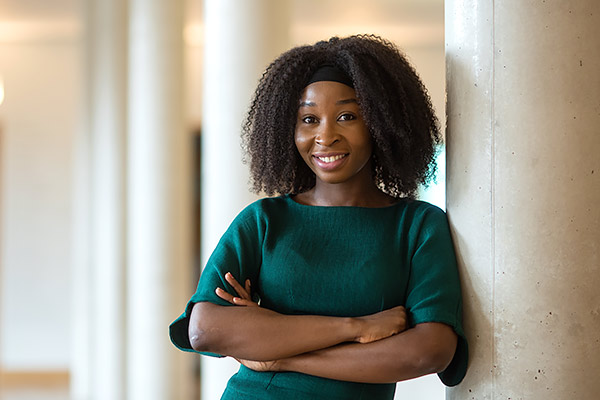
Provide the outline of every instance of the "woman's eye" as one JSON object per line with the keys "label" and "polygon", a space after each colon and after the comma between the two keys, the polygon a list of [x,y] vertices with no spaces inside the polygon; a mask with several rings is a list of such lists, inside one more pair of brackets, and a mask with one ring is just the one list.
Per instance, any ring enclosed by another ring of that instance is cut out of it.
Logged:
{"label": "woman's eye", "polygon": [[311,124],[316,122],[316,118],[311,116],[307,116],[302,118],[302,122],[306,123],[307,124]]}
{"label": "woman's eye", "polygon": [[348,121],[356,119],[356,118],[357,117],[352,114],[344,114],[339,117],[340,122],[341,121]]}

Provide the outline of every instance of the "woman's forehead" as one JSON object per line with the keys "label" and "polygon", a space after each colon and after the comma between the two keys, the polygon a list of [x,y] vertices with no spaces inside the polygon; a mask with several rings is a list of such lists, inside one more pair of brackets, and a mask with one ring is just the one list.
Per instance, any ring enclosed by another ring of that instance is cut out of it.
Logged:
{"label": "woman's forehead", "polygon": [[310,84],[305,88],[300,97],[300,105],[310,105],[313,103],[317,104],[322,103],[339,103],[341,104],[353,102],[357,102],[355,90],[347,85],[338,82],[328,81],[319,81]]}

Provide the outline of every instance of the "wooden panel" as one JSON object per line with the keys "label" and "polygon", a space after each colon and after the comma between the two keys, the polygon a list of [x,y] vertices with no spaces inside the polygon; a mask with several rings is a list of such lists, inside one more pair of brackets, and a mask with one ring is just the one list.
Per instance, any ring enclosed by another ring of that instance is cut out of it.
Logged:
{"label": "wooden panel", "polygon": [[67,371],[56,370],[48,371],[26,371],[4,370],[0,370],[0,387],[4,388],[27,387],[65,387],[69,385],[69,372]]}

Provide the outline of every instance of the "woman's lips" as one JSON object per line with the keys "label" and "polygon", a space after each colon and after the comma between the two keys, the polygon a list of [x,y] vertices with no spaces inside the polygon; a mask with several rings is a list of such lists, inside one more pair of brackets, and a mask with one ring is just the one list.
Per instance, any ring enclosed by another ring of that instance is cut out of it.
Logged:
{"label": "woman's lips", "polygon": [[345,162],[348,153],[344,153],[340,154],[316,154],[312,156],[315,164],[321,169],[327,171],[333,170],[337,168]]}

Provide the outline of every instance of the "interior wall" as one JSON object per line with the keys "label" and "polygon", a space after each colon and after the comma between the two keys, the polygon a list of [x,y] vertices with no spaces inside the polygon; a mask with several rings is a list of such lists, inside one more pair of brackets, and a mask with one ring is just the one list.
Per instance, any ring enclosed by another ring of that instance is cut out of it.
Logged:
{"label": "interior wall", "polygon": [[5,369],[67,369],[69,360],[70,317],[71,233],[71,210],[72,142],[77,128],[81,97],[82,76],[79,66],[79,47],[76,43],[0,44],[0,71],[4,77],[6,97],[0,108],[2,131],[1,165],[2,181],[0,264],[2,275],[0,293],[1,319],[0,366]]}
{"label": "interior wall", "polygon": [[[70,40],[60,43],[0,43],[0,72],[5,83],[6,99],[0,107],[0,182],[1,186],[0,223],[0,370],[67,370],[70,359],[71,311],[72,235],[73,154],[76,132],[82,128],[81,121],[85,98],[83,93],[84,79],[82,46],[76,41]],[[186,47],[186,100],[189,129],[200,126],[202,49],[197,42]]]}

